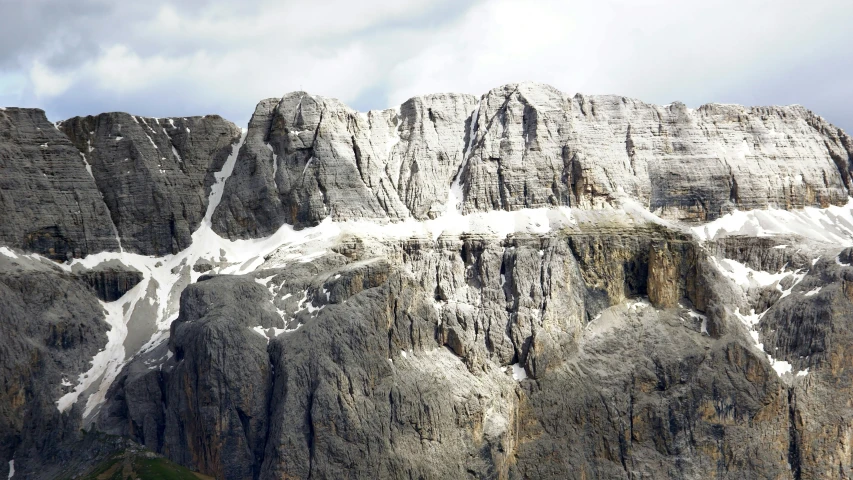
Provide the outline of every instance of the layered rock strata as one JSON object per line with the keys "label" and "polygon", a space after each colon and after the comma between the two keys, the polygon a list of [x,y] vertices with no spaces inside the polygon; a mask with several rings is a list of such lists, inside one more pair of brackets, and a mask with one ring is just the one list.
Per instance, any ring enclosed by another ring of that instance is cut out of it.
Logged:
{"label": "layered rock strata", "polygon": [[214,173],[220,171],[231,150],[231,146],[239,140],[240,130],[234,125],[218,116],[158,119],[139,117],[123,113],[107,113],[92,117],[76,117],[62,122],[60,126],[83,155],[101,192],[126,251],[158,256],[177,252],[191,245],[191,235],[199,226],[205,214]]}
{"label": "layered rock strata", "polygon": [[326,219],[394,222],[409,218],[424,220],[458,208],[462,213],[556,206],[598,208],[627,195],[663,218],[707,222],[735,209],[823,207],[847,203],[853,165],[853,139],[803,107],[747,107],[713,104],[691,109],[680,103],[658,106],[619,96],[568,96],[549,86],[524,83],[496,88],[479,98],[459,95],[434,95],[413,98],[396,109],[361,114],[334,100],[299,92],[260,102],[250,123],[248,139],[214,220],[215,231],[234,239],[266,236],[285,223],[302,229]]}
{"label": "layered rock strata", "polygon": [[37,109],[8,108],[0,110],[0,243],[40,254],[56,260],[64,260],[102,251],[117,251],[119,247],[109,212],[91,174],[87,172],[85,161],[66,136],[48,121],[43,111]]}

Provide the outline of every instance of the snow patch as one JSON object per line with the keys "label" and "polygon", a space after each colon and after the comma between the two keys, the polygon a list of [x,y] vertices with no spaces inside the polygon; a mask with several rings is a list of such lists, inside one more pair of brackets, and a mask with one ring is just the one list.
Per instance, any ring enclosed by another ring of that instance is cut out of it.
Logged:
{"label": "snow patch", "polygon": [[109,303],[101,301],[105,314],[105,320],[111,329],[107,332],[107,345],[93,357],[89,370],[79,375],[76,388],[63,396],[56,402],[59,412],[66,412],[78,399],[83,392],[99,382],[101,387],[98,391],[90,396],[84,412],[84,417],[88,415],[94,407],[102,401],[106,392],[104,385],[110,384],[118,373],[125,359],[124,340],[127,334],[126,322],[133,310],[136,302],[140,296],[140,292],[144,292],[147,288],[148,281],[143,281],[138,284],[121,298]]}
{"label": "snow patch", "polygon": [[804,294],[804,296],[809,297],[813,296],[817,294],[821,291],[822,287],[817,287]]}
{"label": "snow patch", "polygon": [[809,207],[798,210],[787,210],[777,209],[742,211],[735,211],[707,224],[691,228],[694,234],[702,240],[713,240],[732,235],[741,235],[763,237],[782,235],[794,235],[813,240],[847,246],[853,246],[853,198],[846,205],[829,207],[824,209]]}
{"label": "snow patch", "polygon": [[785,373],[791,373],[792,369],[792,365],[788,361],[774,359],[772,355],[765,352],[763,344],[759,339],[759,334],[757,327],[762,317],[766,314],[767,310],[763,312],[756,314],[754,310],[751,310],[749,315],[742,314],[739,309],[736,309],[733,314],[746,326],[753,341],[755,347],[760,351],[766,355],[771,366],[781,378]]}
{"label": "snow patch", "polygon": [[[764,271],[753,270],[744,264],[731,259],[723,259],[719,260],[715,257],[711,257],[711,261],[724,276],[732,280],[741,287],[745,289],[752,287],[768,287],[778,283],[782,279],[793,273],[791,272],[781,271],[775,274]],[[798,270],[792,274],[798,274]]]}
{"label": "snow patch", "polygon": [[528,378],[526,371],[523,366],[517,363],[511,365],[512,371],[512,375],[515,380],[520,381],[524,380]]}
{"label": "snow patch", "polygon": [[647,299],[642,298],[636,300],[628,301],[626,306],[629,311],[638,311],[647,308],[651,305]]}
{"label": "snow patch", "polygon": [[176,149],[174,145],[173,146],[172,144],[171,149],[173,155],[176,159],[178,163],[183,163],[182,157],[180,155]]}

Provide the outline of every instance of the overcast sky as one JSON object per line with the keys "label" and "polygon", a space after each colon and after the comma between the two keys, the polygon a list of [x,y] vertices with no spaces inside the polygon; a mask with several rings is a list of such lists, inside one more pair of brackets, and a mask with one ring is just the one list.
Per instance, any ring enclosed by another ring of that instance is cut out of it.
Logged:
{"label": "overcast sky", "polygon": [[853,126],[853,0],[776,0],[666,1],[660,0],[520,1],[400,0],[388,2],[374,0],[254,1],[199,0],[127,2],[110,0],[0,0],[0,105],[44,108],[52,120],[113,110],[158,117],[217,113],[245,127],[257,101],[297,90],[338,98],[359,110],[388,108],[415,95],[448,91],[482,94],[498,85],[522,80],[548,83],[567,93],[619,94],[662,105],[678,100],[692,107],[711,102],[759,105],[800,103],[851,133]]}

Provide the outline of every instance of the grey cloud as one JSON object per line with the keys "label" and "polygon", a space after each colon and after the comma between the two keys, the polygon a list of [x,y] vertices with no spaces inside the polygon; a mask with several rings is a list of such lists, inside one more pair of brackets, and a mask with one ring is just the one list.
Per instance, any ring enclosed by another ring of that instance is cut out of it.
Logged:
{"label": "grey cloud", "polygon": [[[426,1],[391,4],[380,0],[311,2],[196,0],[111,3],[103,0],[0,0],[0,87],[5,78],[30,78],[34,61],[46,66],[59,82],[39,94],[32,80],[25,87],[18,103],[44,108],[52,119],[117,110],[155,116],[217,113],[245,125],[257,100],[300,88],[323,95],[336,96],[360,110],[384,108],[417,94],[450,91],[479,94],[504,82],[532,80],[552,84],[568,93],[616,93],[659,104],[679,100],[693,106],[710,102],[753,104],[802,104],[848,131],[853,130],[853,101],[848,80],[853,74],[853,57],[845,28],[853,19],[853,7],[844,0],[817,0],[807,7],[794,1],[721,1],[712,6],[685,2],[604,0],[571,2],[492,0],[478,2]],[[18,94],[0,91],[0,100],[7,102]],[[167,21],[157,20],[164,11]]]}

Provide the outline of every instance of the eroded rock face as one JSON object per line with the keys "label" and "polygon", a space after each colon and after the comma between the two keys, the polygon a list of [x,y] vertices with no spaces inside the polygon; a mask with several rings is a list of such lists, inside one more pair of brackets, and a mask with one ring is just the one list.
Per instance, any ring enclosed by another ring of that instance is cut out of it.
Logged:
{"label": "eroded rock face", "polygon": [[120,298],[128,291],[141,282],[143,278],[143,274],[137,270],[125,266],[120,264],[115,265],[100,265],[96,268],[79,272],[75,276],[80,279],[92,288],[98,298],[106,302],[116,301]]}
{"label": "eroded rock face", "polygon": [[[451,198],[463,213],[566,205],[587,208],[600,207],[626,195],[663,217],[691,221],[710,221],[734,209],[822,207],[846,203],[851,181],[853,139],[802,107],[749,107],[709,104],[694,110],[678,103],[659,107],[621,96],[568,96],[548,85],[511,84],[489,91],[478,102],[471,96],[439,95],[412,98],[397,110],[374,111],[362,116],[336,100],[298,92],[259,103],[250,125],[249,141],[227,186],[223,204],[214,221],[216,230],[232,238],[267,236],[286,222],[299,228],[314,225],[325,218],[393,221],[434,218],[447,210]],[[450,194],[454,178],[461,187],[458,197]]]}
{"label": "eroded rock face", "polygon": [[465,206],[466,210],[509,209],[563,204],[585,207],[597,206],[624,192],[664,218],[711,220],[735,208],[789,208],[846,203],[850,178],[851,138],[802,107],[748,107],[710,104],[694,110],[678,103],[661,107],[618,96],[567,96],[549,86],[530,84],[515,84],[493,89],[481,99],[473,145],[465,179]]}
{"label": "eroded rock face", "polygon": [[[81,407],[64,414],[57,409],[56,401],[73,388],[79,375],[88,370],[90,359],[106,344],[108,327],[104,320],[105,314],[102,305],[86,285],[52,265],[21,256],[14,258],[0,254],[0,356],[3,366],[0,371],[0,458],[16,460],[16,475],[26,478],[49,477],[62,474],[61,463],[73,461],[73,445],[81,440]],[[4,476],[7,461],[2,466]]]}
{"label": "eroded rock face", "polygon": [[[702,249],[690,239],[657,227],[516,236],[502,240],[478,234],[380,243],[355,237],[320,258],[240,276],[215,276],[185,289],[170,345],[174,357],[157,350],[132,362],[112,389],[100,423],[109,432],[127,435],[192,468],[229,478],[295,478],[348,476],[354,478],[442,478],[471,475],[480,478],[563,477],[584,471],[589,478],[628,475],[664,478],[750,475],[790,478],[789,394],[786,386],[744,335],[738,320],[720,306],[732,296],[710,272]],[[660,292],[657,306],[641,300],[655,289]],[[684,303],[707,315],[704,326]],[[657,263],[679,279],[671,284]]]}
{"label": "eroded rock face", "polygon": [[791,399],[791,434],[796,440],[791,449],[791,462],[800,478],[848,478],[853,476],[853,457],[847,446],[853,432],[853,410],[848,399],[853,392],[853,350],[853,332],[850,321],[853,317],[853,300],[845,292],[846,279],[853,271],[849,265],[840,265],[831,258],[817,260],[792,294],[780,300],[762,317],[761,326],[764,349],[775,357],[787,359],[793,364],[794,370],[806,373],[797,379],[789,394]]}
{"label": "eroded rock face", "polygon": [[250,122],[245,146],[240,155],[233,175],[228,179],[222,204],[214,215],[214,229],[232,238],[258,237],[272,233],[285,223],[301,228],[315,225],[328,216],[336,220],[366,219],[384,221],[396,221],[409,217],[420,219],[434,218],[444,211],[450,185],[462,162],[470,114],[477,102],[473,96],[449,94],[415,97],[395,109],[360,114],[338,101],[295,91],[279,99],[268,99],[259,103]]}
{"label": "eroded rock face", "polygon": [[85,161],[66,136],[47,120],[43,111],[37,109],[8,108],[0,110],[0,243],[38,253],[56,260],[64,260],[102,251],[115,251],[119,248],[108,210],[93,178],[87,171]]}
{"label": "eroded rock face", "polygon": [[62,122],[60,127],[84,156],[107,205],[125,251],[151,255],[164,255],[177,252],[190,245],[192,232],[196,230],[205,214],[214,172],[220,171],[231,150],[231,146],[239,140],[240,130],[234,125],[218,116],[157,119],[133,116],[125,113],[107,113],[96,116],[76,117]]}
{"label": "eroded rock face", "polygon": [[[643,209],[677,221],[707,221],[736,208],[823,206],[849,201],[851,138],[800,107],[654,106],[614,96],[567,96],[545,85],[521,84],[495,88],[479,100],[465,95],[418,96],[396,109],[358,114],[339,102],[300,92],[260,102],[212,222],[215,231],[233,239],[267,236],[287,223],[301,230],[327,220],[368,220],[367,232],[325,225],[303,238],[293,233],[282,245],[230,244],[228,248],[258,250],[253,259],[232,263],[226,250],[191,252],[175,268],[141,264],[148,291],[180,291],[180,313],[163,343],[141,347],[156,326],[156,302],[127,302],[133,312],[124,344],[129,359],[86,428],[131,439],[182,464],[219,478],[814,478],[851,476],[850,318],[853,313],[853,253],[838,246],[788,237],[721,236],[701,243],[683,223],[663,221]],[[57,382],[80,373],[105,342],[102,301],[112,302],[138,282],[134,271],[113,265],[57,267],[49,262],[0,249],[0,322],[5,392],[0,398],[0,459],[15,458],[24,477],[56,477],[63,462],[107,443],[79,434],[81,404],[60,415],[53,402],[70,388]],[[213,171],[219,170],[240,132],[218,117],[160,120],[117,114],[72,119],[62,125],[91,168],[126,250],[163,256],[186,247],[205,212]],[[510,236],[442,230],[419,234],[379,233],[379,223],[434,220],[444,214],[572,205],[572,220],[540,228],[543,217],[501,216],[518,224]],[[23,246],[63,258],[78,249],[52,246]],[[54,158],[21,153],[30,169]],[[58,226],[64,217],[41,211],[39,219]]]}

